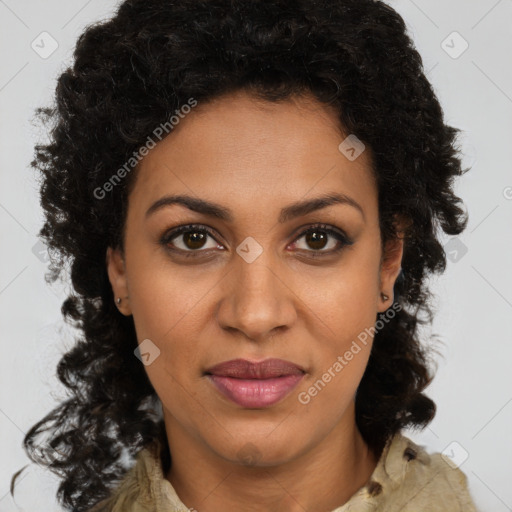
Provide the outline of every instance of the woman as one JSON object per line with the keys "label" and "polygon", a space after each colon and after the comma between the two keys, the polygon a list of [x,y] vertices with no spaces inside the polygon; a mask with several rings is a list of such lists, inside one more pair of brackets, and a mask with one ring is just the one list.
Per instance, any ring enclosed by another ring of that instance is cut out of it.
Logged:
{"label": "woman", "polygon": [[124,511],[327,511],[476,511],[462,472],[439,454],[430,454],[400,433],[404,427],[425,427],[433,418],[436,404],[422,393],[431,380],[427,349],[419,342],[418,325],[432,320],[426,278],[445,269],[445,253],[436,235],[438,227],[451,236],[463,232],[468,218],[451,188],[454,178],[464,173],[454,145],[457,130],[443,123],[443,113],[400,16],[386,4],[371,0],[247,1],[207,0],[126,0],[111,20],[89,27],[78,40],[72,67],[59,76],[55,108],[39,110],[54,123],[51,143],[37,148],[33,165],[43,173],[41,195],[46,221],[41,231],[51,251],[53,280],[69,262],[74,293],[63,303],[62,312],[83,334],[58,365],[58,374],[71,396],[29,431],[23,445],[32,459],[47,465],[62,478],[58,497],[67,510]]}

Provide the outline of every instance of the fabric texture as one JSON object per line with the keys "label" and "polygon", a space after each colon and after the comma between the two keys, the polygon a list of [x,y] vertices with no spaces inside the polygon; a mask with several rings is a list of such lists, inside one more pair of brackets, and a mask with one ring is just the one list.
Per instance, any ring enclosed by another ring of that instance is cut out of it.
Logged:
{"label": "fabric texture", "polygon": [[[479,512],[474,503],[467,487],[467,477],[461,470],[455,467],[439,453],[428,454],[423,447],[417,445],[399,432],[387,443],[371,476],[366,484],[362,487],[344,504],[330,512]],[[193,512],[195,508],[189,508],[183,504],[171,484],[163,475],[160,457],[162,446],[156,441],[137,454],[135,464],[109,498],[96,505],[90,512]]]}

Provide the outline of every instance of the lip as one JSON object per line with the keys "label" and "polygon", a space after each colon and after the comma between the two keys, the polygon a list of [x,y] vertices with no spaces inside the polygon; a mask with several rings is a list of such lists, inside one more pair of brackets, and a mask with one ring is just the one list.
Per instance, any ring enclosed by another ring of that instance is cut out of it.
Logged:
{"label": "lip", "polygon": [[235,359],[218,364],[206,370],[205,374],[219,392],[235,403],[246,408],[261,408],[268,407],[280,401],[293,390],[306,373],[299,365],[280,359],[268,359],[258,362],[253,362],[243,359]]}

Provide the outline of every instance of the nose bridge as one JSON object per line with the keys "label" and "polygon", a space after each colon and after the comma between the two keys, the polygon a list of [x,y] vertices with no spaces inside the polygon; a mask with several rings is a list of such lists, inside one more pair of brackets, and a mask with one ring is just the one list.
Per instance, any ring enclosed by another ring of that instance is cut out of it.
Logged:
{"label": "nose bridge", "polygon": [[271,251],[265,249],[256,260],[249,262],[241,256],[237,255],[233,263],[236,268],[230,274],[230,283],[222,297],[222,302],[218,311],[218,320],[221,326],[226,329],[235,329],[242,332],[251,339],[256,340],[267,337],[275,328],[290,327],[295,318],[295,310],[290,289],[283,282],[283,276],[279,275],[279,265],[272,256]]}

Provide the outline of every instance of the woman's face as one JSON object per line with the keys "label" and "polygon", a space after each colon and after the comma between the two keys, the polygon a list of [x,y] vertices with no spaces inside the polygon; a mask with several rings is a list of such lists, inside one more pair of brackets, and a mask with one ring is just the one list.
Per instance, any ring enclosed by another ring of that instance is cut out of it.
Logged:
{"label": "woman's face", "polygon": [[[315,447],[332,432],[348,431],[354,424],[354,397],[368,360],[377,314],[391,306],[393,284],[400,268],[402,245],[394,244],[382,266],[377,189],[371,171],[369,147],[359,155],[340,145],[348,134],[341,135],[336,115],[311,98],[299,97],[279,104],[264,102],[241,92],[193,108],[142,160],[129,201],[125,232],[124,260],[119,250],[108,250],[108,269],[115,296],[123,297],[120,310],[133,318],[147,374],[161,401],[172,453],[173,437],[190,440],[201,451],[234,463],[253,458],[263,465],[289,461]],[[271,358],[286,360],[301,369],[282,372],[285,376],[253,374],[251,379],[208,375],[207,370],[222,362],[240,359],[256,362]],[[193,203],[190,209],[180,202],[163,201],[172,196],[188,197]],[[317,199],[336,195],[344,200],[315,204]],[[176,235],[174,229],[192,224],[196,225]],[[381,291],[391,297],[386,303],[380,297]],[[322,224],[308,234],[306,229]]]}

